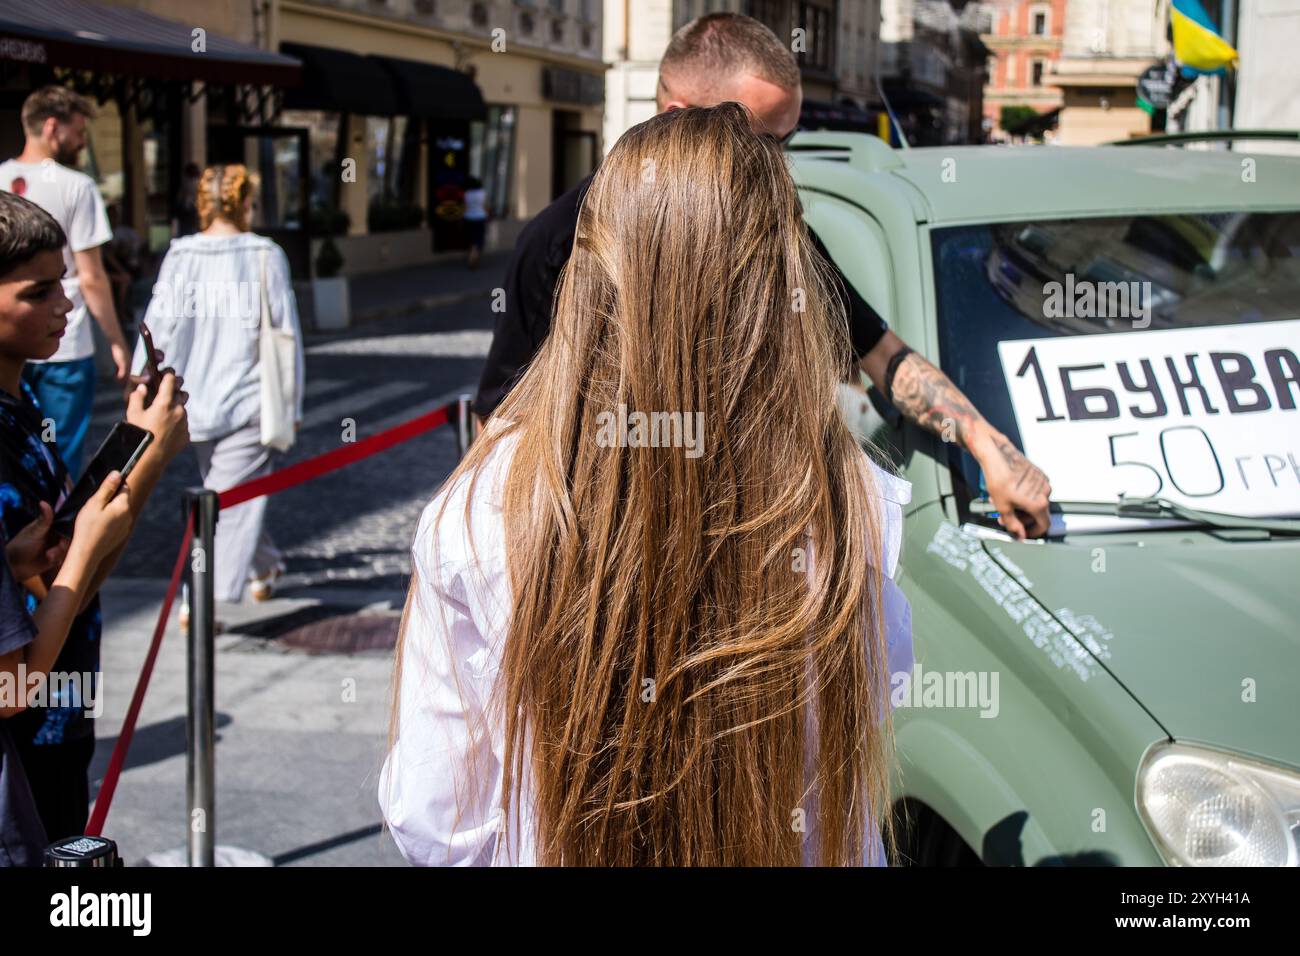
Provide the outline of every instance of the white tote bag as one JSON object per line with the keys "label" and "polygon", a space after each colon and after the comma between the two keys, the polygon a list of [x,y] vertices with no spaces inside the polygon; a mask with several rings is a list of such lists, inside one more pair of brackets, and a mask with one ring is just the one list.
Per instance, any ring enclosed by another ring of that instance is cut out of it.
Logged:
{"label": "white tote bag", "polygon": [[259,338],[259,358],[261,378],[261,443],[279,451],[286,451],[292,446],[296,437],[294,423],[296,391],[295,371],[296,361],[296,340],[292,332],[274,328],[271,319],[267,278],[267,249],[260,252],[261,282],[261,314]]}

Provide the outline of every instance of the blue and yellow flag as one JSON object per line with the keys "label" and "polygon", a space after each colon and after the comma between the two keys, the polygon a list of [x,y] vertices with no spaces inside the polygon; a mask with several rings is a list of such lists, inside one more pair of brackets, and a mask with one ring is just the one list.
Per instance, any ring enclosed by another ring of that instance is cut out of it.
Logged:
{"label": "blue and yellow flag", "polygon": [[1215,73],[1228,66],[1236,67],[1238,54],[1216,31],[1213,23],[1198,0],[1172,0],[1171,19],[1175,60],[1185,68],[1183,72]]}

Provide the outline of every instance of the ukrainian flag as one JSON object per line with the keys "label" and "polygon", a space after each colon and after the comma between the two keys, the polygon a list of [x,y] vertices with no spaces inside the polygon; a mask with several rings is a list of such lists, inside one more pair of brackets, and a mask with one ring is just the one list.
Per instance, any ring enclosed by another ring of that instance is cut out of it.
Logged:
{"label": "ukrainian flag", "polygon": [[1202,73],[1220,72],[1226,66],[1236,67],[1238,54],[1216,31],[1213,23],[1198,0],[1172,0],[1171,18],[1175,59],[1184,69]]}

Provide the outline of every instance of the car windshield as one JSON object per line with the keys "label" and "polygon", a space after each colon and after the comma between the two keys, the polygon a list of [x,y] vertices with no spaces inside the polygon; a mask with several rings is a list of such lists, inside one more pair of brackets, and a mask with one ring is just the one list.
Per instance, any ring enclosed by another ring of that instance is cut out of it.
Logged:
{"label": "car windshield", "polygon": [[[1015,441],[1048,474],[1056,501],[1114,502],[1123,497],[1158,497],[1203,511],[1248,516],[1300,516],[1300,211],[1244,212],[1229,211],[984,224],[935,229],[932,235],[941,359],[944,370],[991,422]],[[969,454],[951,462],[968,501],[983,496],[982,475]]]}

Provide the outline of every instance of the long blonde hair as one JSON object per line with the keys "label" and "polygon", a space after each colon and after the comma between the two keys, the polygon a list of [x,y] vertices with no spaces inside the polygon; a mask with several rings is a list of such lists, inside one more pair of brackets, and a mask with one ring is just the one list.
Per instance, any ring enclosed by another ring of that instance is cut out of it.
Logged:
{"label": "long blonde hair", "polygon": [[[504,482],[503,505],[513,606],[493,701],[504,730],[503,821],[520,812],[525,765],[532,776],[538,863],[546,865],[798,865],[803,859],[804,829],[817,828],[811,860],[829,865],[861,863],[868,826],[881,826],[892,849],[886,797],[892,756],[885,639],[880,618],[880,535],[869,468],[836,407],[836,386],[850,356],[847,325],[804,228],[796,192],[776,142],[753,133],[743,106],[726,104],[659,115],[627,131],[605,160],[582,203],[572,255],[559,285],[552,330],[535,360],[447,482],[474,481],[486,456],[506,438],[517,443]],[[602,422],[622,404],[631,411],[702,413],[704,452],[597,441]]]}

